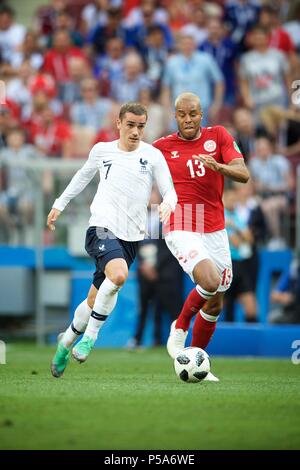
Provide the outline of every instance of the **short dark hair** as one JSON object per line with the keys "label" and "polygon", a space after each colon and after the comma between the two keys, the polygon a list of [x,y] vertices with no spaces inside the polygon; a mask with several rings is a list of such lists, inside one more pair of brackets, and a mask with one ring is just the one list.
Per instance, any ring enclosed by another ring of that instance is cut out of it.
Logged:
{"label": "short dark hair", "polygon": [[127,102],[121,106],[119,113],[119,118],[122,122],[122,120],[126,113],[131,113],[136,115],[139,116],[145,115],[147,120],[148,119],[148,115],[146,107],[139,103],[135,102]]}
{"label": "short dark hair", "polygon": [[268,34],[268,32],[266,28],[258,23],[254,24],[250,30],[250,33],[254,33],[258,32],[263,34],[267,36]]}
{"label": "short dark hair", "polygon": [[16,16],[15,15],[15,12],[13,8],[12,8],[7,4],[1,4],[0,7],[0,15],[5,14],[7,14],[11,16],[12,17]]}

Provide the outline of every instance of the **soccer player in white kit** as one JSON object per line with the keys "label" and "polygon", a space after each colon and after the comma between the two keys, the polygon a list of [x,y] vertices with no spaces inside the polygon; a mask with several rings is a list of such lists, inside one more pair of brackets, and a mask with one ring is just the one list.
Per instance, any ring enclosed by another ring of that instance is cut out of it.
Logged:
{"label": "soccer player in white kit", "polygon": [[147,120],[147,109],[139,103],[128,102],[121,107],[117,124],[120,135],[120,139],[112,142],[99,142],[91,149],[87,162],[75,175],[63,193],[54,203],[46,223],[51,230],[55,229],[55,222],[70,200],[80,193],[99,171],[100,180],[96,194],[90,208],[91,214],[86,237],[86,250],[95,261],[96,267],[92,284],[87,297],[76,309],[72,323],[59,339],[58,346],[51,364],[51,372],[54,377],[61,377],[68,363],[73,343],[84,333],[83,337],[72,350],[73,357],[80,362],[84,362],[91,351],[101,328],[116,304],[118,293],[128,276],[128,270],[135,257],[137,243],[144,238],[148,205],[153,183],[156,182],[163,199],[159,207],[160,220],[166,224],[177,203],[177,197],[166,161],[160,151],[141,140]]}

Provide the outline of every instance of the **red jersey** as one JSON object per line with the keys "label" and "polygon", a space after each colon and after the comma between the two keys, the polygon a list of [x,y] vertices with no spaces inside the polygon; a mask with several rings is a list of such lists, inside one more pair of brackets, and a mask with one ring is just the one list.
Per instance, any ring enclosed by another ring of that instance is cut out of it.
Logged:
{"label": "red jersey", "polygon": [[232,136],[221,126],[201,128],[201,134],[199,138],[191,141],[184,140],[175,133],[155,141],[153,145],[162,152],[170,169],[178,199],[178,203],[175,211],[171,216],[168,231],[183,230],[198,232],[214,232],[225,228],[224,209],[222,199],[224,184],[224,176],[206,167],[198,160],[194,160],[191,156],[199,154],[213,154],[214,159],[218,162],[227,164],[234,159],[243,157]]}

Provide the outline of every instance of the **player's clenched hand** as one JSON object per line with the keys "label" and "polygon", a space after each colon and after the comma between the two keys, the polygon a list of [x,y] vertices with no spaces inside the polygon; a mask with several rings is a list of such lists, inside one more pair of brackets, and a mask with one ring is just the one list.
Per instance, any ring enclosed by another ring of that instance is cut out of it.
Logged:
{"label": "player's clenched hand", "polygon": [[53,207],[48,215],[47,220],[47,225],[50,230],[53,231],[55,230],[55,225],[54,223],[57,219],[61,213],[61,211],[57,209],[54,208]]}
{"label": "player's clenched hand", "polygon": [[193,159],[201,161],[205,167],[207,167],[215,171],[218,171],[220,167],[220,164],[214,159],[214,155],[216,155],[216,152],[209,154],[204,154],[192,155],[192,157]]}
{"label": "player's clenched hand", "polygon": [[159,213],[160,221],[165,224],[166,224],[169,219],[172,212],[172,208],[171,207],[168,203],[164,202],[162,202],[159,206]]}

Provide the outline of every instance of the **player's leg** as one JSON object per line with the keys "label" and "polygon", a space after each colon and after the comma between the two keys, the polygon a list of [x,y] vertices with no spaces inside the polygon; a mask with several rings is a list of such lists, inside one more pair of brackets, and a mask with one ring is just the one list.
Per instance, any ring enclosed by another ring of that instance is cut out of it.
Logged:
{"label": "player's leg", "polygon": [[124,258],[113,258],[106,264],[104,272],[106,276],[97,293],[91,314],[83,337],[73,349],[72,354],[74,358],[80,362],[84,362],[87,358],[92,349],[97,338],[100,330],[114,308],[116,304],[119,291],[125,282],[128,276],[128,267]]}
{"label": "player's leg", "polygon": [[[193,328],[191,346],[200,348],[205,349],[209,343],[211,339],[216,328],[218,318],[222,310],[223,306],[224,292],[217,292],[213,298],[207,301],[203,307],[196,316]],[[204,380],[209,381],[217,382],[220,380],[215,376],[210,371]]]}
{"label": "player's leg", "polygon": [[174,358],[179,350],[183,349],[192,317],[197,313],[207,300],[214,296],[218,288],[220,281],[218,272],[209,255],[203,243],[201,234],[180,231],[170,233],[166,238],[167,245],[172,253],[178,260],[184,271],[188,273],[192,279],[197,285],[190,293],[186,300],[177,320],[172,323],[170,333],[167,344],[167,349],[170,356]]}
{"label": "player's leg", "polygon": [[205,234],[204,238],[205,248],[209,251],[211,259],[214,263],[219,275],[219,282],[218,293],[211,298],[206,303],[201,309],[195,320],[193,331],[192,345],[205,349],[209,342],[215,330],[217,320],[223,307],[223,302],[224,294],[230,287],[232,279],[232,266],[228,238],[226,231],[224,230],[209,234]]}
{"label": "player's leg", "polygon": [[218,272],[215,266],[210,259],[204,259],[195,265],[192,272],[194,280],[196,284],[195,288],[190,293],[185,302],[176,322],[176,327],[187,331],[189,328],[191,320],[204,304],[216,294],[220,281]]}
{"label": "player's leg", "polygon": [[[199,347],[203,349],[206,348],[210,341],[216,328],[218,318],[223,308],[224,294],[230,287],[232,279],[232,265],[227,232],[224,230],[205,235],[204,240],[206,249],[209,251],[211,259],[214,263],[219,274],[220,280],[217,294],[207,301],[196,317],[193,329],[192,346]],[[213,374],[209,373],[205,380],[214,381],[219,381]]]}
{"label": "player's leg", "polygon": [[200,348],[205,349],[209,343],[216,328],[218,318],[223,308],[223,304],[224,292],[217,292],[214,297],[207,301],[203,307],[196,316],[193,328],[193,330],[191,346]]}
{"label": "player's leg", "polygon": [[84,333],[90,317],[98,289],[92,284],[87,298],[78,305],[74,313],[73,320],[65,332],[60,334],[59,337],[57,349],[51,364],[51,372],[54,377],[60,377],[64,372],[70,358],[70,350],[75,341]]}

